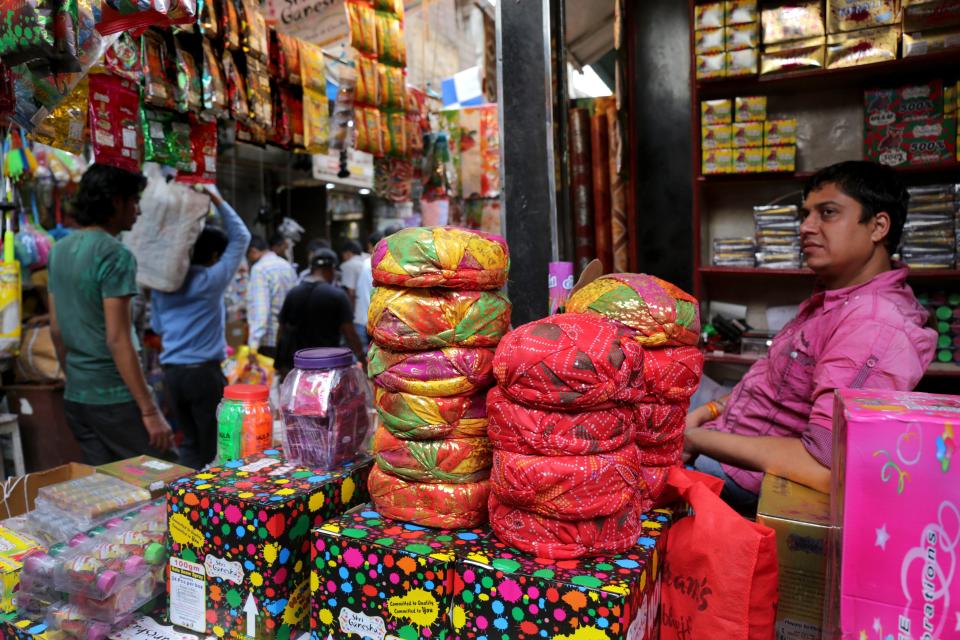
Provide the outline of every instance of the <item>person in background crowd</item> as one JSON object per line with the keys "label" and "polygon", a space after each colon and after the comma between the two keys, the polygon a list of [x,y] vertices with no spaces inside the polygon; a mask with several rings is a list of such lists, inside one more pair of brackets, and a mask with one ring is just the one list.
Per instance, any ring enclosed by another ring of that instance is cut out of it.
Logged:
{"label": "person in background crowd", "polygon": [[[371,254],[362,252],[358,243],[354,241],[347,241],[342,252],[341,276],[343,285],[346,290],[353,309],[353,324],[365,352],[369,345],[369,338],[366,331],[367,319],[373,286],[372,277]],[[379,240],[381,236],[375,233],[370,238],[372,244],[368,243],[368,251],[372,253],[372,249]]]}
{"label": "person in background crowd", "polygon": [[325,239],[320,238],[316,238],[309,241],[306,247],[307,257],[306,267],[299,272],[298,277],[298,283],[301,283],[311,276],[312,271],[311,266],[312,260],[320,249],[330,249],[331,247],[330,243]]}
{"label": "person in background crowd", "polygon": [[283,248],[273,237],[270,246],[261,236],[253,236],[247,254],[251,267],[247,296],[247,317],[249,329],[248,344],[252,350],[268,357],[276,357],[278,317],[285,298],[297,282],[297,275],[292,265],[273,251],[270,247]]}
{"label": "person in background crowd", "polygon": [[242,261],[251,236],[240,216],[211,188],[210,196],[222,219],[224,230],[210,226],[204,227],[194,246],[190,268],[182,287],[174,293],[152,292],[152,326],[164,342],[159,362],[163,365],[165,387],[183,437],[180,449],[180,464],[197,469],[203,468],[215,458],[217,443],[217,427],[216,412],[225,384],[221,363],[226,357],[224,295]]}
{"label": "person in background crowd", "polygon": [[100,465],[142,454],[166,457],[173,447],[173,432],[157,406],[145,379],[131,322],[131,298],[137,294],[135,257],[115,236],[132,228],[139,213],[139,198],[148,181],[143,175],[96,163],[83,174],[73,206],[73,214],[80,228],[54,245],[49,262],[49,301],[52,336],[59,360],[66,373],[65,406],[67,420],[88,465]]}
{"label": "person in background crowd", "polygon": [[365,366],[365,354],[353,323],[353,313],[346,292],[333,284],[337,259],[335,253],[329,249],[319,249],[311,264],[311,274],[306,281],[296,286],[286,297],[279,317],[280,333],[278,341],[277,369],[283,377],[293,368],[293,355],[300,349],[322,347],[339,347],[344,339],[359,361]]}
{"label": "person in background crowd", "polygon": [[909,196],[894,170],[871,162],[849,161],[820,170],[805,183],[800,236],[807,264],[817,277],[818,290],[800,306],[798,315],[775,338],[766,357],[754,364],[729,397],[700,407],[688,414],[684,457],[699,470],[725,480],[724,496],[732,505],[746,508],[755,504],[764,473],[773,473],[827,493],[831,489],[833,390],[847,388],[913,390],[935,355],[936,332],[924,326],[928,316],[906,283],[907,267],[890,261],[900,242]]}

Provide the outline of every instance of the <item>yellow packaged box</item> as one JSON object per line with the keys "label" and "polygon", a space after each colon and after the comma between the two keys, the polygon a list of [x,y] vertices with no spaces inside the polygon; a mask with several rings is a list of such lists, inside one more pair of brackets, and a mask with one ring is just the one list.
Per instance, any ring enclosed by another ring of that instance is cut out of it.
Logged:
{"label": "yellow packaged box", "polygon": [[718,28],[714,29],[695,30],[695,53],[703,55],[708,54],[720,53],[724,51],[725,32],[723,28]]}
{"label": "yellow packaged box", "polygon": [[827,37],[826,58],[826,68],[831,69],[840,68],[884,62],[897,59],[900,31],[898,26],[891,26],[848,33],[834,34]]}
{"label": "yellow packaged box", "polygon": [[701,148],[705,150],[716,149],[731,148],[732,142],[732,126],[728,124],[720,124],[716,125],[708,125],[701,128]]}
{"label": "yellow packaged box", "polygon": [[764,75],[785,73],[797,71],[823,68],[825,59],[825,40],[823,36],[809,39],[764,47],[764,51],[760,63],[760,74]]}
{"label": "yellow packaged box", "polygon": [[740,148],[733,150],[732,171],[735,173],[755,173],[764,171],[764,154],[762,148]]}
{"label": "yellow packaged box", "polygon": [[903,58],[925,55],[960,47],[960,29],[953,29],[923,32],[903,33],[902,54]]}
{"label": "yellow packaged box", "polygon": [[726,54],[726,73],[727,77],[733,77],[757,74],[758,68],[758,49],[744,49],[736,51],[728,51]]}
{"label": "yellow packaged box", "polygon": [[764,45],[775,44],[821,36],[825,36],[825,32],[820,0],[802,2],[792,2],[786,5],[776,6],[763,8],[761,13],[762,31],[762,40]]}
{"label": "yellow packaged box", "polygon": [[726,75],[726,61],[724,52],[719,54],[701,55],[696,55],[696,75],[697,79],[708,79],[721,78]]}
{"label": "yellow packaged box", "polygon": [[150,491],[153,498],[163,496],[167,484],[181,477],[195,474],[195,470],[149,456],[142,455],[133,458],[104,465],[97,467],[97,472],[115,477],[126,482]]}
{"label": "yellow packaged box", "polygon": [[732,146],[735,148],[759,148],[763,146],[764,142],[764,122],[738,122],[733,125],[732,132]]}
{"label": "yellow packaged box", "polygon": [[797,140],[797,130],[798,122],[796,118],[785,118],[781,119],[769,120],[764,123],[764,145],[769,147],[781,145],[796,144]]}
{"label": "yellow packaged box", "polygon": [[724,42],[726,51],[734,51],[744,49],[755,49],[759,43],[759,26],[755,23],[726,26],[724,30],[725,35]]}
{"label": "yellow packaged box", "polygon": [[34,551],[43,547],[40,543],[20,534],[0,526],[0,612],[8,613],[16,609],[13,599],[14,593],[19,584],[22,561],[25,557]]}
{"label": "yellow packaged box", "polygon": [[958,110],[958,101],[960,101],[960,82],[956,83],[947,83],[944,87],[944,111],[945,117],[955,117]]}
{"label": "yellow packaged box", "polygon": [[728,99],[711,100],[701,101],[701,125],[724,124],[730,124],[732,121],[732,101]]}
{"label": "yellow packaged box", "polygon": [[736,122],[761,122],[766,120],[767,96],[745,96],[735,98],[734,117]]}
{"label": "yellow packaged box", "polygon": [[732,161],[733,153],[731,149],[713,149],[702,151],[702,173],[705,175],[730,173],[732,170]]}
{"label": "yellow packaged box", "polygon": [[898,0],[827,0],[826,6],[827,26],[827,33],[834,33],[852,31],[896,24],[900,19]]}
{"label": "yellow packaged box", "polygon": [[764,171],[771,172],[792,172],[796,170],[796,153],[797,149],[795,145],[786,145],[782,146],[763,147],[764,161]]}
{"label": "yellow packaged box", "polygon": [[723,2],[714,2],[706,4],[699,4],[695,6],[695,14],[694,18],[695,26],[695,30],[719,28],[724,27],[724,7]]}
{"label": "yellow packaged box", "polygon": [[780,640],[804,640],[821,637],[822,617],[825,596],[826,546],[831,527],[830,520],[830,496],[768,473],[762,485],[756,521],[775,530],[778,550],[779,594],[776,623],[776,637]]}
{"label": "yellow packaged box", "polygon": [[758,14],[757,9],[757,0],[726,0],[725,7],[725,23],[727,26],[753,23],[757,23]]}

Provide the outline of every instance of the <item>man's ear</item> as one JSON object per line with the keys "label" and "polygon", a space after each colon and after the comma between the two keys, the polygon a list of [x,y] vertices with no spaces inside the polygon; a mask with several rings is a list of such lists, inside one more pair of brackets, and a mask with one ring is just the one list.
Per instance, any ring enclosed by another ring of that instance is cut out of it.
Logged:
{"label": "man's ear", "polygon": [[884,211],[880,211],[873,217],[871,222],[872,226],[871,239],[874,243],[882,243],[890,233],[892,221],[890,215]]}

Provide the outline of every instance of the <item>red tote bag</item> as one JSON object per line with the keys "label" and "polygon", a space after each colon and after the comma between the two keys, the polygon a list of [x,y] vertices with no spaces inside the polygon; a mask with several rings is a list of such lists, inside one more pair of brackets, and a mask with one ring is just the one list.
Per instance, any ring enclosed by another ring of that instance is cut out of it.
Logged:
{"label": "red tote bag", "polygon": [[778,584],[777,558],[775,534],[772,529],[745,519],[724,503],[718,494],[722,483],[698,473],[674,467],[669,474],[667,491],[690,504],[694,514],[677,521],[670,530],[662,578],[661,640],[770,640],[774,637]]}

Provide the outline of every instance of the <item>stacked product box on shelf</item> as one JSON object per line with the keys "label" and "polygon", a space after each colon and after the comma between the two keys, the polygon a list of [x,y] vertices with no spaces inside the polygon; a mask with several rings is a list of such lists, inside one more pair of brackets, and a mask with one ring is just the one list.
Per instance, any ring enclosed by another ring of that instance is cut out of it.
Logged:
{"label": "stacked product box on shelf", "polygon": [[[945,101],[944,80],[938,79],[924,84],[910,85],[892,89],[876,89],[865,91],[865,121],[864,150],[866,159],[892,166],[934,164],[952,160],[956,157],[957,143],[956,110],[952,100]],[[951,106],[945,109],[945,102]]]}
{"label": "stacked product box on shelf", "polygon": [[696,57],[696,76],[699,80],[753,75],[757,74],[759,35],[757,0],[728,0],[695,5],[694,20],[694,49]]}
{"label": "stacked product box on shelf", "polygon": [[826,19],[827,34],[825,67],[831,69],[896,60],[901,30],[900,19],[900,0],[874,0],[868,3],[861,0],[826,0]]}
{"label": "stacked product box on shelf", "polygon": [[767,96],[741,96],[732,101],[728,99],[701,101],[701,136],[702,170],[703,175],[728,173],[791,172],[796,169],[797,142],[797,118],[767,119]]}
{"label": "stacked product box on shelf", "polygon": [[794,205],[772,205],[768,206],[755,206],[753,211],[756,231],[757,251],[757,266],[764,268],[796,269],[801,267],[800,221],[798,207]]}
{"label": "stacked product box on shelf", "polygon": [[944,364],[951,363],[960,366],[960,291],[956,290],[949,292],[943,291],[932,293],[921,293],[918,297],[921,304],[928,310],[937,330],[938,334],[936,361]]}
{"label": "stacked product box on shelf", "polygon": [[760,75],[787,73],[797,71],[823,68],[825,63],[825,30],[821,0],[806,1],[764,6],[761,13],[762,39],[762,52],[760,62]]}
{"label": "stacked product box on shelf", "polygon": [[756,245],[753,237],[738,237],[736,238],[717,238],[713,240],[713,265],[728,267],[756,267]]}
{"label": "stacked product box on shelf", "polygon": [[146,455],[142,455],[133,458],[103,465],[97,468],[97,472],[111,476],[150,491],[153,498],[162,496],[168,483],[178,478],[194,473],[192,469]]}
{"label": "stacked product box on shelf", "polygon": [[957,201],[957,195],[960,185],[947,184],[908,188],[910,196],[906,221],[904,227],[900,252],[902,260],[912,268],[931,268],[950,269],[955,266],[957,255],[957,221],[960,216],[960,205]]}
{"label": "stacked product box on shelf", "polygon": [[918,1],[914,0],[903,3],[903,58],[934,53],[960,47],[960,4],[952,0],[928,0]]}
{"label": "stacked product box on shelf", "polygon": [[260,454],[223,464],[169,484],[167,496],[170,557],[169,604],[170,622],[199,633],[227,637],[297,637],[292,632],[309,627],[309,594],[310,530],[327,520],[367,501],[367,477],[370,466],[369,459],[326,472],[288,464],[279,451],[269,450]]}
{"label": "stacked product box on shelf", "polygon": [[389,520],[370,509],[332,521],[314,531],[312,617],[314,637],[320,640],[349,637],[452,637],[471,639],[496,636],[520,640],[573,637],[642,640],[657,637],[659,605],[660,566],[673,513],[659,509],[644,516],[644,533],[633,550],[618,556],[559,561],[531,558],[499,542],[487,528],[461,531],[433,530]]}

